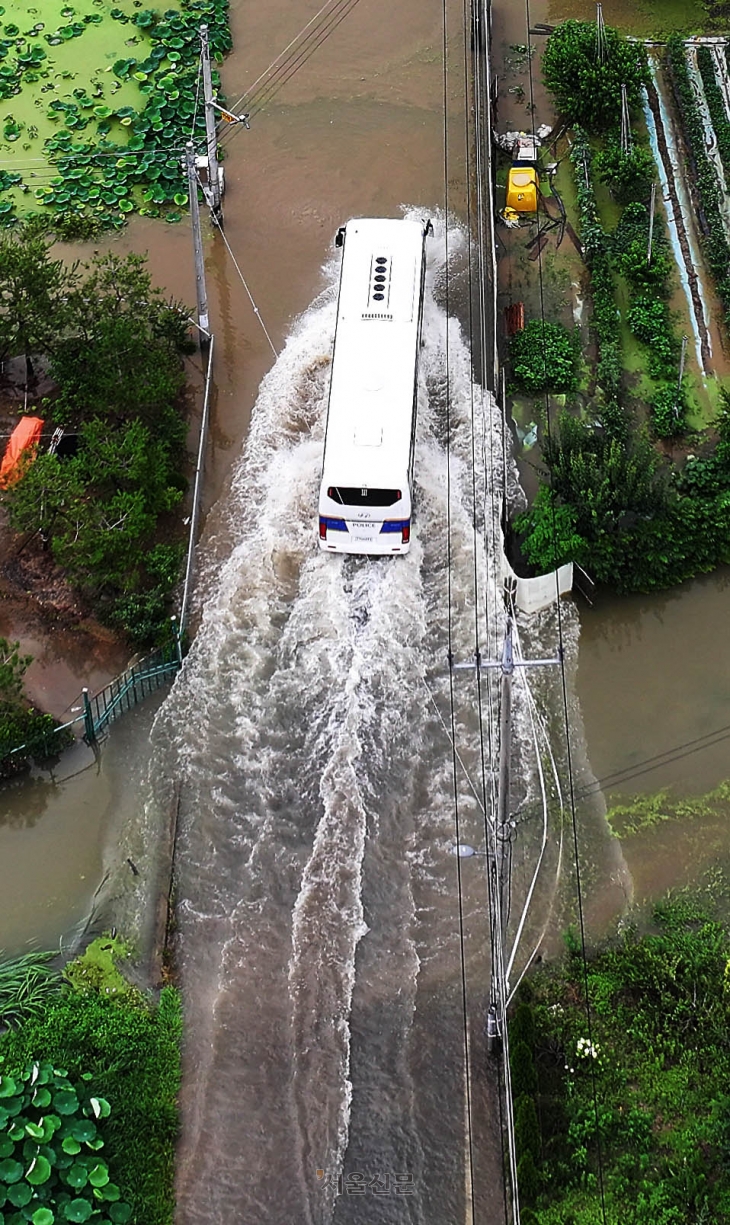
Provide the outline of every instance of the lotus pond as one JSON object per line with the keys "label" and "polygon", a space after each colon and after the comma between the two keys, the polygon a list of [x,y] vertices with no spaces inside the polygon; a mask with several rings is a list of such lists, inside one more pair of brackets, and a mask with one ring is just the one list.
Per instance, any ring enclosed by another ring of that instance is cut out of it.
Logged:
{"label": "lotus pond", "polygon": [[76,0],[72,5],[60,0],[13,0],[12,6],[0,6],[0,224],[7,225],[33,213],[45,215],[65,237],[88,236],[98,229],[120,226],[133,211],[175,222],[187,203],[187,188],[180,160],[185,142],[193,136],[197,143],[204,137],[204,119],[198,97],[199,26],[208,23],[212,53],[219,63],[230,46],[226,0],[181,0],[176,8],[145,8],[140,0]]}

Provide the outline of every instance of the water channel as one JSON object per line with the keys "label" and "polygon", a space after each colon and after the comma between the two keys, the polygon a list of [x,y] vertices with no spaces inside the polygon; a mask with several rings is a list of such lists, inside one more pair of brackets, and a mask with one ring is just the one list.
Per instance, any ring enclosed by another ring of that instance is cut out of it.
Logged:
{"label": "water channel", "polygon": [[[188,1014],[179,1187],[179,1222],[425,1222],[470,1219],[465,1150],[463,1027],[456,895],[451,750],[431,699],[447,718],[448,696],[442,664],[445,641],[444,245],[438,237],[431,254],[420,428],[420,539],[402,566],[318,557],[310,542],[334,304],[333,233],[347,217],[416,208],[442,219],[444,210],[442,6],[434,0],[364,0],[248,131],[237,130],[228,143],[226,233],[281,357],[275,361],[227,253],[209,236],[206,259],[219,357],[206,491],[207,517],[197,604],[202,627],[183,675],[150,730],[154,708],[117,725],[98,762],[79,750],[59,778],[25,781],[2,793],[0,948],[52,943],[81,929],[105,872],[129,856],[144,869],[149,838],[175,784],[182,781],[179,862],[180,963]],[[728,576],[720,572],[663,596],[566,607],[572,744],[579,772],[592,923],[597,931],[631,898],[692,878],[692,862],[647,838],[623,849],[606,833],[601,779],[609,796],[673,786],[686,793],[707,792],[724,778],[726,706],[730,669],[719,656]],[[499,426],[472,386],[465,337],[451,324],[452,399],[462,430],[454,494],[456,650],[470,654],[473,610],[467,422],[476,397],[485,439]],[[315,12],[315,0],[276,0],[264,6],[233,0],[234,53],[224,67],[224,87],[236,99]],[[486,894],[478,860],[463,865],[466,983],[477,1061],[488,980]],[[139,220],[113,242],[118,249],[149,250],[153,276],[177,297],[194,299],[188,231]],[[462,4],[449,4],[448,203],[457,219],[465,212]],[[496,1147],[484,1077],[476,1071],[475,1220],[502,1220],[492,1178]],[[494,59],[503,62],[526,37],[524,6],[496,0]],[[565,760],[562,708],[554,679],[537,685],[560,767]],[[479,846],[484,825],[466,780],[459,776],[462,836]],[[579,0],[532,0],[531,23],[594,12]],[[557,631],[552,611],[524,629],[526,654],[553,649]],[[452,307],[465,301],[463,230],[451,230]],[[606,21],[641,17],[646,6],[604,3]],[[467,743],[474,731],[465,701],[460,734]],[[489,559],[481,559],[480,583],[490,591]],[[505,74],[503,106],[517,107]],[[246,458],[239,458],[256,405]]]}

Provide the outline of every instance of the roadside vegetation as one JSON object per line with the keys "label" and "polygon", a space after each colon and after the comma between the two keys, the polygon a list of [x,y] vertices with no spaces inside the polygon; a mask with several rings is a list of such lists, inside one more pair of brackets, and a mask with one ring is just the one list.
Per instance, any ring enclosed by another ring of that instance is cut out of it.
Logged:
{"label": "roadside vegetation", "polygon": [[[30,226],[0,236],[0,357],[24,359],[31,392],[40,367],[52,377],[54,389],[29,411],[44,418],[44,446],[28,456],[18,476],[1,494],[13,529],[25,540],[39,538],[86,603],[105,622],[126,634],[138,646],[152,645],[170,634],[170,597],[178,578],[182,554],[175,518],[186,488],[183,354],[191,351],[186,310],[154,289],[142,256],[95,255],[88,263],[69,267],[52,256],[47,240]],[[46,440],[57,427],[65,432],[57,451],[50,451]]]}
{"label": "roadside vegetation", "polygon": [[[544,76],[564,117],[572,122],[572,158],[579,224],[592,304],[591,328],[598,348],[588,410],[579,416],[568,410],[558,413],[542,440],[545,472],[535,503],[516,521],[524,557],[540,572],[574,559],[598,582],[623,593],[668,587],[730,560],[730,400],[724,391],[712,432],[706,439],[689,437],[687,389],[679,380],[681,343],[670,306],[675,267],[660,211],[655,215],[651,261],[648,257],[650,192],[655,175],[653,159],[634,131],[623,149],[619,138],[621,83],[626,82],[629,102],[636,105],[648,74],[645,48],[607,28],[604,59],[598,59],[595,23],[567,21],[550,36],[543,60]],[[718,183],[706,154],[703,128],[687,71],[683,41],[677,35],[669,40],[667,56],[694,163],[692,175],[704,218],[707,260],[723,303],[730,303],[730,253],[718,207]],[[624,302],[624,323],[638,344],[651,392],[633,392],[625,370],[619,301]],[[602,222],[597,202],[597,181],[608,187],[619,218],[609,230]]]}
{"label": "roadside vegetation", "polygon": [[[129,952],[121,941],[101,936],[62,974],[49,968],[46,955],[35,955],[0,965],[0,1027],[8,1026],[0,1035],[0,1216],[6,1225],[52,1225],[65,1222],[110,1222],[115,1225],[173,1225],[173,1167],[180,1071],[181,1010],[177,991],[166,986],[156,1005],[122,977],[116,963]],[[44,976],[30,997],[23,983],[42,969]]]}
{"label": "roadside vegetation", "polygon": [[[60,751],[72,738],[64,739],[66,732],[57,733],[58,723],[53,717],[32,707],[24,694],[23,677],[32,660],[32,656],[20,654],[19,644],[0,637],[0,778],[16,773],[27,767],[31,759],[43,759]],[[14,748],[28,744],[28,751],[19,752],[11,757],[7,756]],[[4,1017],[0,985],[0,1023]]]}
{"label": "roadside vegetation", "polygon": [[697,1225],[730,1218],[730,1095],[730,1040],[728,1033],[730,934],[710,898],[676,894],[655,905],[650,914],[622,920],[619,934],[591,952],[584,966],[580,942],[570,933],[564,960],[533,973],[523,988],[509,1028],[523,1225]]}

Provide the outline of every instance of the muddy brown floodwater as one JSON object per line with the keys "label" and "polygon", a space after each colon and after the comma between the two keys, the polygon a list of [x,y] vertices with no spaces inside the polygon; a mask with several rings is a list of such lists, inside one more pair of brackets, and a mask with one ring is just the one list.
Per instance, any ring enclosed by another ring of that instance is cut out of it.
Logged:
{"label": "muddy brown floodwater", "polygon": [[[105,872],[132,854],[157,800],[145,780],[153,750],[155,783],[164,792],[179,759],[191,783],[181,803],[180,887],[183,974],[189,1013],[179,1191],[179,1222],[365,1223],[469,1219],[464,1166],[460,991],[456,970],[454,887],[442,818],[452,802],[441,731],[425,722],[421,674],[407,653],[432,631],[443,602],[438,557],[414,596],[398,587],[412,571],[373,569],[370,587],[356,565],[334,568],[297,592],[301,563],[294,545],[266,553],[265,565],[235,551],[220,592],[211,576],[237,543],[237,516],[246,517],[246,491],[230,486],[259,386],[274,357],[220,239],[207,233],[205,260],[218,359],[205,492],[204,568],[197,608],[208,605],[205,641],[150,737],[154,705],[117,724],[98,762],[82,749],[64,760],[62,776],[24,780],[2,794],[1,873],[0,948],[48,942],[81,929]],[[288,355],[263,398],[301,396],[309,413],[319,410],[331,335],[326,292],[334,231],[353,214],[397,214],[402,205],[437,213],[445,203],[441,0],[363,0],[253,124],[226,136],[226,234],[278,351],[298,318],[299,357]],[[728,577],[721,573],[662,596],[630,601],[607,600],[581,610],[577,684],[593,775],[619,790],[706,789],[722,778],[729,670],[718,664]],[[234,1],[231,14],[235,50],[222,69],[227,96],[235,101],[317,11],[320,0]],[[109,245],[149,253],[152,276],[172,294],[193,304],[190,230],[139,219]],[[464,210],[464,126],[462,5],[449,0],[450,72],[448,82],[449,202],[458,217]],[[290,463],[289,435],[302,424],[288,423],[279,447],[293,528],[306,536],[311,480]],[[526,40],[525,5],[495,0],[495,60],[501,62]],[[389,1195],[333,1198],[332,1170],[341,1170],[346,1137],[349,1166],[391,1186]],[[485,895],[476,870],[466,883],[469,958],[483,967]],[[594,13],[592,4],[532,0],[532,23]],[[328,694],[348,711],[339,747],[329,750]],[[497,1187],[485,1178],[477,1205],[486,1220],[502,1220]],[[505,80],[499,126],[528,116]],[[625,13],[643,21],[648,7],[605,2],[607,22]],[[329,910],[343,919],[324,945],[314,939]],[[404,705],[392,726],[380,721],[392,691]],[[392,1191],[395,1174],[415,1180],[413,1200]],[[484,1009],[486,982],[475,973],[473,1015]],[[300,794],[289,773],[293,761],[308,784]],[[333,899],[330,867],[346,856]],[[412,618],[405,629],[388,619],[400,608]],[[616,859],[599,845],[597,873]],[[362,778],[363,742],[372,756],[371,773]],[[707,733],[707,740],[683,756],[680,746]],[[602,921],[621,904],[617,886]]]}

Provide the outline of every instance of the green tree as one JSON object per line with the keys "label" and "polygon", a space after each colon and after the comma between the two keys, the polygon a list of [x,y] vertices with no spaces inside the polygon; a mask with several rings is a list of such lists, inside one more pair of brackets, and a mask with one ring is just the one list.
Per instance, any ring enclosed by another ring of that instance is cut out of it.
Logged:
{"label": "green tree", "polygon": [[647,55],[644,47],[623,37],[613,27],[606,27],[602,54],[599,54],[596,23],[568,20],[558,26],[548,39],[542,63],[545,83],[555,96],[558,109],[565,120],[579,123],[591,132],[603,132],[617,127],[620,121],[621,109],[621,85],[626,84],[629,105],[636,108],[641,102],[641,89],[648,79]]}
{"label": "green tree", "polygon": [[19,642],[11,642],[6,638],[0,636],[0,707],[7,705],[16,705],[23,692],[23,677],[33,658],[31,655],[21,655],[19,649]]}
{"label": "green tree", "polygon": [[180,305],[165,299],[153,285],[143,257],[108,255],[96,256],[86,268],[88,274],[68,300],[68,328],[58,337],[51,350],[51,372],[59,384],[60,394],[54,406],[54,418],[61,422],[97,418],[122,422],[136,416],[149,423],[154,419],[158,428],[174,428],[177,415],[169,410],[185,384],[180,355],[190,351],[187,313]]}
{"label": "green tree", "polygon": [[67,317],[67,298],[77,284],[76,264],[70,269],[59,259],[51,259],[48,240],[31,227],[16,227],[0,231],[0,354],[3,358],[21,356],[25,358],[27,379],[33,378],[32,355],[46,353],[64,329]]}
{"label": "green tree", "polygon": [[524,1042],[517,1042],[510,1050],[510,1065],[513,1097],[516,1102],[524,1095],[531,1096],[537,1092],[537,1075],[533,1053],[528,1045]]}
{"label": "green tree", "polygon": [[515,1107],[515,1132],[517,1151],[519,1156],[529,1153],[532,1157],[536,1167],[539,1163],[541,1155],[541,1137],[534,1098],[524,1094],[517,1101]]}

